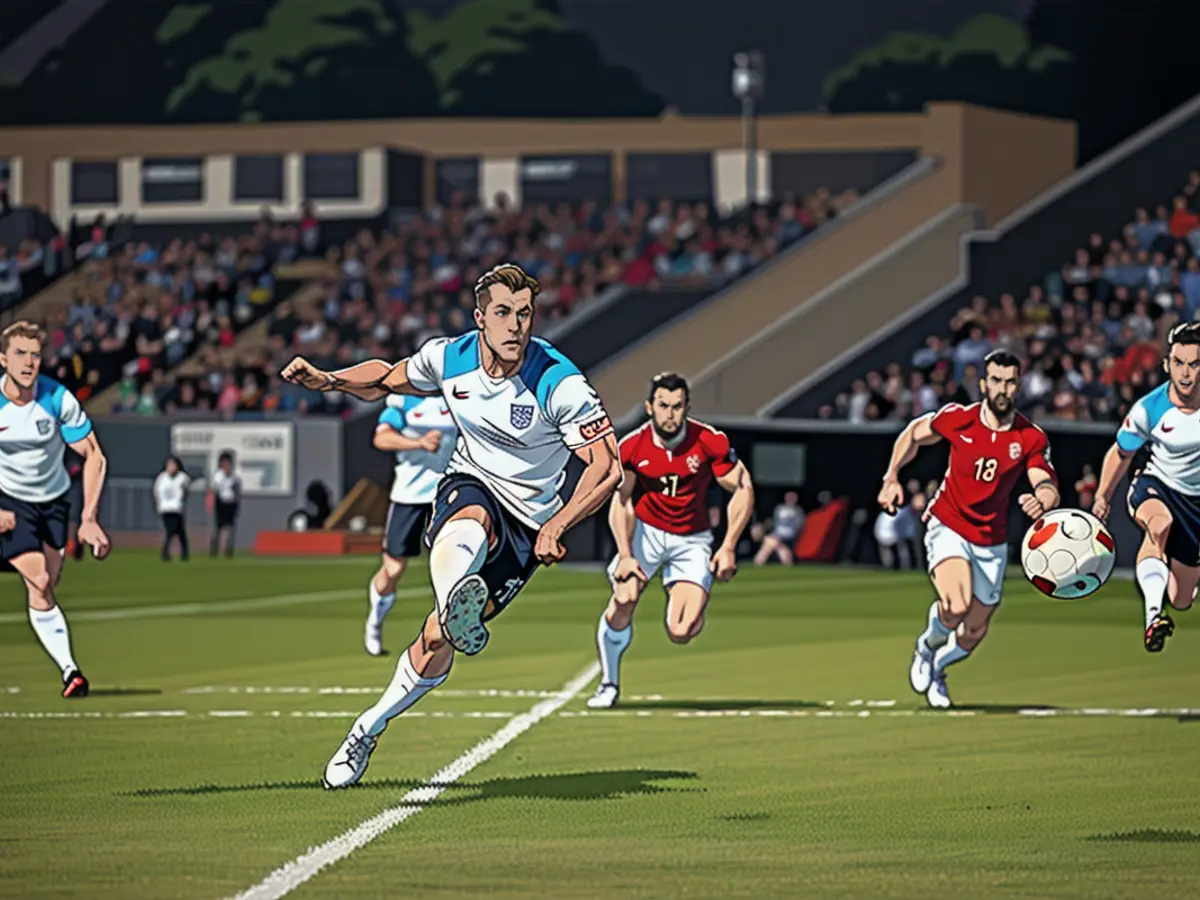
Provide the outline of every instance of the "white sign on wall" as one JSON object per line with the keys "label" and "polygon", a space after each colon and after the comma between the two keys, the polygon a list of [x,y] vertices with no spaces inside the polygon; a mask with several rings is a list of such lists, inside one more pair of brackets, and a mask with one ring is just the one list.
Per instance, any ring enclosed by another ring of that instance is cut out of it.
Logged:
{"label": "white sign on wall", "polygon": [[226,451],[233,453],[235,471],[242,476],[245,496],[289,496],[293,494],[294,428],[292,423],[245,422],[241,423],[176,423],[171,426],[171,451],[179,457],[194,478],[207,480],[216,468],[220,454]]}

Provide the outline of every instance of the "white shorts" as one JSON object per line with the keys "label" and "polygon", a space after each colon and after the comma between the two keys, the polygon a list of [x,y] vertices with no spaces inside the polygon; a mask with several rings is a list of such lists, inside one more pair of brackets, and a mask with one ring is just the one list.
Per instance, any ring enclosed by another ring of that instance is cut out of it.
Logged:
{"label": "white shorts", "polygon": [[928,570],[931,574],[938,564],[949,558],[964,558],[970,563],[971,568],[973,596],[985,605],[994,606],[1000,603],[1004,577],[1006,571],[1008,548],[1007,544],[988,546],[972,544],[932,515],[927,522],[924,542],[927,556]]}
{"label": "white shorts", "polygon": [[[683,581],[698,584],[707,592],[711,589],[713,575],[709,568],[712,552],[713,536],[711,530],[689,535],[677,535],[647,524],[640,520],[636,520],[631,542],[634,555],[646,576],[651,579],[661,570],[663,586],[668,588],[675,583]],[[608,568],[609,579],[613,579],[619,559],[619,554],[613,560]]]}

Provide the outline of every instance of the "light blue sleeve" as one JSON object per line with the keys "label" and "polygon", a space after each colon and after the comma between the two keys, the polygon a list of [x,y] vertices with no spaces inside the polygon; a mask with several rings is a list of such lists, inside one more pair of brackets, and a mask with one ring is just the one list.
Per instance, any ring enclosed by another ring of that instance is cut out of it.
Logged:
{"label": "light blue sleeve", "polygon": [[56,395],[61,390],[61,396],[56,396],[58,410],[57,419],[63,441],[68,444],[72,444],[82,440],[92,433],[93,427],[90,419],[73,393],[60,385],[55,390]]}
{"label": "light blue sleeve", "polygon": [[1152,432],[1172,405],[1169,398],[1168,385],[1164,385],[1136,401],[1117,432],[1116,442],[1121,451],[1128,454],[1137,452],[1150,440]]}
{"label": "light blue sleeve", "polygon": [[398,431],[402,430],[405,426],[406,422],[405,412],[402,408],[389,405],[381,412],[378,422],[378,427],[389,426]]}

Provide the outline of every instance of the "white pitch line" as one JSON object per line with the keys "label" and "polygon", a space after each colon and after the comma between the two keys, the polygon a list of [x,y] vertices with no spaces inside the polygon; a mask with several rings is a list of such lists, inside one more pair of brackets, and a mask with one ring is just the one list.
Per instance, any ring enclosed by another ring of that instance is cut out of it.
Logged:
{"label": "white pitch line", "polygon": [[[1155,718],[1200,717],[1200,708],[1156,708],[1022,709],[1010,714],[990,714],[984,711],[965,709],[938,710],[928,709],[819,709],[807,710],[785,709],[717,709],[705,710],[637,709],[618,709],[608,710],[560,710],[552,714],[562,718],[678,718],[694,719],[739,718],[873,719],[894,717],[959,718],[1014,715],[1027,718],[1108,717],[1131,718]],[[100,711],[0,711],[0,719],[134,719],[204,717],[223,719],[244,718],[353,719],[362,714],[360,710],[255,710],[230,709],[201,712],[180,710]],[[524,714],[511,711],[484,710],[480,711],[414,710],[405,713],[405,717],[445,719],[512,719]]]}
{"label": "white pitch line", "polygon": [[557,711],[593,682],[600,673],[600,665],[593,662],[564,686],[557,697],[540,701],[526,712],[512,719],[498,731],[438,772],[423,786],[406,793],[399,804],[364,822],[355,828],[306,853],[278,869],[259,884],[237,895],[236,900],[278,900],[312,878],[324,868],[343,859],[392,828],[420,812],[450,785],[489,759],[514,740]]}
{"label": "white pitch line", "polygon": [[[252,695],[376,695],[382,693],[387,685],[358,687],[340,686],[199,686],[182,689],[181,693],[188,695],[236,694]],[[529,698],[544,699],[558,696],[561,691],[528,689],[492,689],[441,689],[436,692],[435,697],[524,699]],[[626,699],[640,702],[663,701],[664,697],[658,694],[632,695]],[[879,701],[891,703],[896,701]]]}

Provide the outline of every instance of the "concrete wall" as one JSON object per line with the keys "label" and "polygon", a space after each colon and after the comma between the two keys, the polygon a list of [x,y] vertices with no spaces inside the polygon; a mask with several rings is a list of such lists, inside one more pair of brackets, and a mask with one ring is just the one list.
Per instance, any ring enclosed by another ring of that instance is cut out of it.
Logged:
{"label": "concrete wall", "polygon": [[[738,205],[745,197],[742,123],[740,117],[685,117],[665,115],[657,119],[613,120],[461,120],[457,119],[207,126],[61,127],[12,128],[0,130],[0,158],[9,159],[16,193],[23,201],[63,215],[71,205],[63,201],[62,165],[75,160],[118,161],[127,167],[146,157],[205,157],[217,184],[229,158],[241,154],[291,154],[287,177],[295,184],[296,158],[304,153],[364,153],[366,148],[395,148],[424,155],[424,199],[431,204],[437,196],[437,158],[477,158],[479,197],[486,202],[500,189],[519,202],[519,170],[522,157],[604,153],[612,156],[612,197],[620,203],[628,198],[627,156],[632,153],[706,152],[712,155],[715,200],[722,205]],[[820,154],[906,151],[946,159],[958,177],[996,197],[987,206],[1003,206],[1008,193],[1021,193],[1030,181],[1049,185],[1046,175],[1074,165],[1077,132],[1073,123],[1033,118],[953,104],[931,104],[923,114],[842,116],[798,115],[761,117],[758,124],[759,184],[765,192],[771,184],[771,153],[784,151]],[[1001,163],[992,180],[966,166],[962,155],[969,153]],[[229,218],[210,209],[217,196],[188,206],[187,213]],[[339,204],[317,202],[322,215],[340,215]],[[1021,167],[1003,164],[1019,156]]]}
{"label": "concrete wall", "polygon": [[904,316],[914,303],[955,280],[962,269],[961,239],[983,225],[977,207],[962,205],[952,207],[919,229],[909,233],[864,266],[810,299],[696,376],[692,383],[692,404],[698,414],[753,415],[798,380],[830,364],[857,344],[863,334],[875,331]]}
{"label": "concrete wall", "polygon": [[[120,532],[154,530],[159,527],[153,509],[151,485],[171,450],[171,427],[174,422],[232,424],[218,420],[183,416],[146,419],[127,417],[103,417],[95,420],[96,433],[108,459],[112,488],[101,502],[101,522]],[[341,422],[335,420],[296,419],[290,449],[292,490],[284,495],[259,495],[248,489],[244,498],[238,533],[238,547],[250,547],[258,530],[284,530],[288,517],[296,510],[307,506],[306,491],[311,481],[320,481],[327,487],[334,506],[347,490],[343,482]],[[189,501],[189,526],[206,526],[202,492],[195,490]],[[257,431],[254,421],[233,422],[251,436]],[[208,473],[190,471],[195,479]]]}

